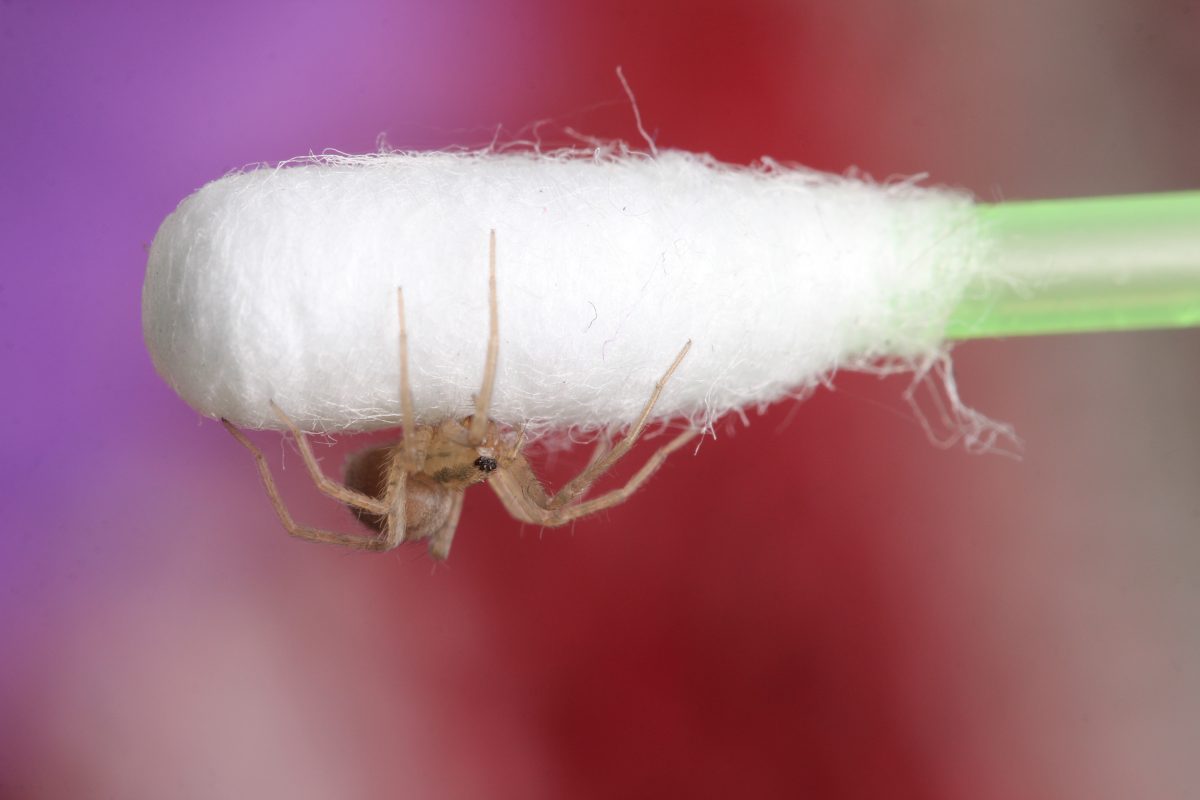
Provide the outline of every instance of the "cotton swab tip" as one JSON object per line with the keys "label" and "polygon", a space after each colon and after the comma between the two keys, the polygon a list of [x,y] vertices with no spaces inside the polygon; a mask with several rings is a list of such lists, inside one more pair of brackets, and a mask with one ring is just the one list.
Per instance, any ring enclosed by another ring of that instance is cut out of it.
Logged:
{"label": "cotton swab tip", "polygon": [[810,390],[836,369],[874,369],[882,358],[916,363],[939,352],[946,320],[983,264],[978,217],[963,193],[833,176],[767,162],[757,168],[723,166],[704,156],[667,150],[654,157],[624,153],[392,153],[360,157],[329,156],[228,175],[188,197],[162,224],[151,249],[144,292],[144,336],[159,372],[200,413],[251,427],[277,427],[272,400],[307,430],[357,430],[400,424],[397,287],[404,287],[409,361],[416,413],[422,422],[471,413],[488,344],[488,230],[496,230],[500,337],[498,374],[489,414],[503,423],[600,428],[634,420],[656,381],[685,341],[695,345],[663,393],[655,412],[704,424],[727,412]]}

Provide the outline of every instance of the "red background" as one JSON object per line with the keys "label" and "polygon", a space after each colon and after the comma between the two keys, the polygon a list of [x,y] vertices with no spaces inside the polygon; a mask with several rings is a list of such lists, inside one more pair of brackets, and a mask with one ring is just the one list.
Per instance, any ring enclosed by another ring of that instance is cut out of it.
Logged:
{"label": "red background", "polygon": [[[370,151],[381,133],[396,147],[444,147],[526,135],[532,123],[636,140],[631,112],[613,72],[622,64],[658,146],[701,150],[735,163],[766,155],[837,171],[856,165],[880,177],[919,172],[994,200],[1199,187],[1200,9],[1192,2],[711,2],[179,3],[7,3],[0,6],[4,257],[0,328],[4,368],[0,589],[0,795],[25,798],[140,797],[1190,797],[1200,777],[1195,755],[1200,739],[1200,434],[1200,342],[1195,331],[977,342],[954,351],[965,402],[1014,425],[1027,444],[1023,461],[934,448],[901,399],[906,382],[840,375],[835,390],[721,426],[695,457],[678,456],[630,503],[564,531],[522,530],[485,490],[471,492],[449,565],[435,568],[416,548],[372,557],[290,541],[277,526],[245,453],[212,422],[200,421],[154,374],[140,339],[139,292],[148,240],[179,198],[233,167],[327,149]],[[262,435],[297,517],[324,527],[351,525],[345,512],[315,496],[292,451]],[[333,471],[354,442],[321,452]]]}

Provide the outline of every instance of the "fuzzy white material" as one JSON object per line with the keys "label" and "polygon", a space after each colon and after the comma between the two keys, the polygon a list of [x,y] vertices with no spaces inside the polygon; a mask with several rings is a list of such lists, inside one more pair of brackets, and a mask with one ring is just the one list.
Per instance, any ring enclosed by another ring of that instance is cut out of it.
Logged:
{"label": "fuzzy white material", "polygon": [[186,198],[161,226],[151,247],[143,300],[145,338],[159,373],[198,412],[249,427],[279,427],[268,406],[272,399],[307,430],[362,430],[399,424],[397,286],[405,291],[414,404],[422,422],[471,413],[482,375],[488,330],[487,279],[488,230],[498,231],[499,371],[490,416],[505,423],[534,425],[532,429],[613,427],[635,419],[657,380],[687,340],[695,344],[658,403],[656,417],[686,416],[701,426],[732,410],[763,405],[810,389],[839,369],[871,369],[882,362],[926,363],[939,352],[944,322],[984,260],[971,200],[961,193],[829,175],[766,161],[755,167],[730,167],[700,155],[667,150],[656,156],[600,151],[558,153],[440,152],[318,157],[227,175]]}

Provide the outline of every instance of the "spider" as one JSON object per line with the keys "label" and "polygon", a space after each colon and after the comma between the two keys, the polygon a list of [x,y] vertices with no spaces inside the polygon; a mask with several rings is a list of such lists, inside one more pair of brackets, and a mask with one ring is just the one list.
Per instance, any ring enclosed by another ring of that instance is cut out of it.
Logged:
{"label": "spider", "polygon": [[252,454],[271,504],[287,533],[302,539],[372,551],[388,551],[407,541],[429,540],[429,553],[437,560],[447,559],[461,512],[466,488],[486,481],[512,516],[522,522],[543,526],[558,526],[620,504],[648,480],[666,459],[700,433],[695,428],[683,431],[662,447],[622,486],[590,499],[582,499],[592,485],[633,447],[644,430],[662,390],[692,346],[689,340],[657,383],[635,424],[615,446],[602,438],[584,471],[549,495],[522,453],[524,429],[516,437],[487,416],[495,380],[499,341],[495,270],[495,230],[489,236],[489,334],[484,375],[473,415],[429,425],[416,423],[408,371],[407,336],[402,288],[397,290],[402,438],[394,444],[369,448],[348,459],[344,485],[331,480],[321,469],[304,434],[273,401],[271,409],[295,439],[307,470],[319,491],[343,503],[373,534],[355,535],[297,525],[282,500],[263,452],[227,419],[220,420],[229,433]]}

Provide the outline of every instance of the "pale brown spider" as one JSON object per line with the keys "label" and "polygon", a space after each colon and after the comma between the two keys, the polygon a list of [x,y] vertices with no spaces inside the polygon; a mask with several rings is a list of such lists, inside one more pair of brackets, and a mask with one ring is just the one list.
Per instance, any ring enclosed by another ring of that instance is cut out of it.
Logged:
{"label": "pale brown spider", "polygon": [[429,539],[429,551],[436,560],[447,558],[462,508],[465,489],[486,480],[513,518],[538,526],[557,526],[625,502],[662,464],[666,458],[696,436],[700,431],[688,429],[657,450],[625,485],[589,500],[582,499],[592,484],[632,448],[644,430],[662,390],[692,345],[688,341],[654,388],[636,423],[615,446],[602,439],[586,468],[554,494],[549,496],[522,453],[524,431],[515,436],[487,417],[495,379],[499,339],[495,273],[495,231],[489,239],[489,334],[485,371],[474,414],[461,420],[451,418],[435,425],[416,424],[408,372],[407,336],[402,291],[398,290],[400,381],[403,438],[396,444],[367,449],[350,457],[342,486],[324,475],[306,438],[287,415],[272,402],[273,411],[296,440],[305,466],[320,491],[348,506],[358,519],[378,535],[346,534],[297,525],[283,503],[263,453],[235,426],[222,418],[223,426],[252,454],[271,503],[288,534],[307,540],[375,551],[389,550],[407,541]]}

